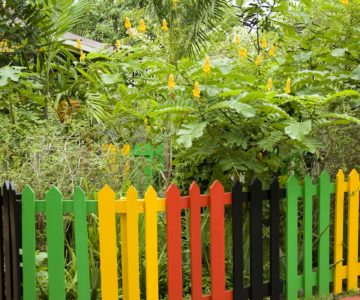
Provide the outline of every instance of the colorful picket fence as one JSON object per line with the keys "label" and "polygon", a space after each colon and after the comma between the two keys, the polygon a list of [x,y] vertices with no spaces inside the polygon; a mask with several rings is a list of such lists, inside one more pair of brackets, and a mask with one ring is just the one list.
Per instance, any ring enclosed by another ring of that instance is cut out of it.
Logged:
{"label": "colorful picket fence", "polygon": [[[264,189],[259,180],[254,180],[246,190],[237,182],[230,193],[225,192],[223,187],[218,181],[212,185],[208,194],[202,194],[195,182],[190,187],[188,196],[181,196],[179,189],[174,185],[170,185],[165,198],[160,198],[151,186],[140,200],[135,188],[131,187],[124,198],[116,199],[111,187],[105,186],[98,194],[98,201],[87,199],[81,189],[77,187],[72,200],[65,200],[55,187],[46,194],[45,200],[37,200],[30,187],[26,187],[22,195],[22,238],[23,300],[36,299],[35,232],[35,220],[38,213],[44,214],[46,221],[48,261],[48,276],[49,300],[65,299],[64,214],[74,214],[74,224],[78,299],[90,299],[90,283],[87,227],[87,214],[97,214],[99,223],[101,294],[103,300],[123,299],[137,300],[146,295],[146,299],[159,299],[158,264],[158,213],[166,214],[168,300],[183,300],[183,257],[182,240],[185,220],[189,220],[190,254],[191,299],[252,299],[257,300],[269,297],[273,299],[297,299],[299,295],[310,298],[313,294],[327,295],[331,292],[337,294],[357,287],[360,274],[359,251],[359,194],[360,186],[359,175],[354,169],[346,182],[343,172],[339,171],[336,182],[332,183],[328,174],[323,172],[316,184],[308,176],[302,181],[292,176],[283,190],[275,179],[268,189]],[[201,222],[204,210],[209,211],[210,261],[211,291],[209,295],[203,294],[203,263],[202,234],[204,230]],[[225,266],[225,209],[231,209],[232,227],[233,284],[231,290],[226,290],[225,280],[227,276]],[[140,281],[139,266],[144,263],[139,255],[139,215],[143,215],[145,231],[146,290],[140,295]],[[250,218],[249,228],[250,240],[250,278],[244,280],[244,218],[247,213]],[[270,230],[270,276],[264,275],[263,246],[263,232],[264,226]],[[285,277],[280,276],[281,247],[285,247]],[[280,222],[285,217],[285,236],[280,236]],[[270,219],[266,221],[263,214],[265,206],[270,213]],[[318,218],[318,229],[314,231],[314,218]],[[313,255],[314,251],[318,255],[315,266]],[[313,240],[313,234],[318,236],[315,244]],[[12,299],[3,297],[4,291],[0,299]],[[185,213],[190,219],[184,218]],[[19,263],[14,261],[13,266]],[[333,236],[334,242],[329,238]]]}
{"label": "colorful picket fence", "polygon": [[13,182],[8,181],[4,183],[2,190],[0,187],[0,267],[0,299],[12,300],[13,299],[21,299],[21,281],[20,258],[19,251],[21,235],[21,218],[20,207],[19,202],[15,201],[21,197],[16,193]]}
{"label": "colorful picket fence", "polygon": [[164,148],[163,144],[160,144],[160,145],[156,147],[152,147],[150,144],[146,144],[142,145],[137,144],[131,149],[130,154],[131,156],[136,158],[139,157],[143,157],[147,160],[148,164],[144,167],[144,174],[150,178],[154,176],[155,171],[154,170],[154,164],[156,164],[156,169],[159,170],[163,170],[164,168]]}

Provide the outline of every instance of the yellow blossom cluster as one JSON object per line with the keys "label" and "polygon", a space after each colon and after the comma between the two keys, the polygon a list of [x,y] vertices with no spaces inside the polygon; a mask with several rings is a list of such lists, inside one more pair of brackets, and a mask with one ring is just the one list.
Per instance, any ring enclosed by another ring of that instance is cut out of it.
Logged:
{"label": "yellow blossom cluster", "polygon": [[199,97],[200,99],[200,92],[201,94],[200,89],[200,87],[198,81],[195,81],[193,91],[193,96],[198,99]]}
{"label": "yellow blossom cluster", "polygon": [[272,90],[273,86],[273,82],[271,77],[270,77],[267,82],[266,87],[267,90],[270,91]]}
{"label": "yellow blossom cluster", "polygon": [[[286,94],[290,94],[291,92],[291,80],[289,77],[286,81],[284,89],[284,91]],[[271,77],[270,78],[269,77],[266,85],[266,89],[267,91],[271,91],[273,88],[273,81]]]}
{"label": "yellow blossom cluster", "polygon": [[290,94],[291,92],[291,82],[290,78],[288,78],[285,85],[284,91],[286,94]]}
{"label": "yellow blossom cluster", "polygon": [[209,56],[206,56],[204,63],[204,65],[203,69],[206,75],[209,75],[211,71],[211,67],[210,60]]}
{"label": "yellow blossom cluster", "polygon": [[168,31],[169,29],[168,30],[168,25],[166,19],[163,19],[162,22],[162,27],[161,27],[163,31]]}

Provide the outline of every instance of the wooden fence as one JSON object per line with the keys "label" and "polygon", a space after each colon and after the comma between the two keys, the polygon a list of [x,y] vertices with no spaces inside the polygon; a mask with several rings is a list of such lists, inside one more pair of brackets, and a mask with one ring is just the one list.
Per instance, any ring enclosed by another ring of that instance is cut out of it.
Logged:
{"label": "wooden fence", "polygon": [[[218,181],[212,185],[208,194],[202,194],[195,182],[190,187],[188,196],[181,196],[178,187],[170,185],[165,198],[160,198],[151,186],[140,200],[135,188],[131,187],[124,198],[116,199],[114,191],[106,185],[98,194],[98,201],[88,200],[80,188],[76,189],[72,200],[65,200],[55,187],[46,194],[45,200],[37,200],[30,187],[26,187],[22,196],[22,235],[23,296],[25,300],[36,299],[36,274],[35,255],[36,249],[35,220],[38,213],[45,214],[48,258],[48,278],[49,300],[66,299],[64,247],[64,214],[74,214],[75,251],[77,276],[77,291],[79,299],[90,299],[90,276],[88,250],[88,231],[87,214],[98,215],[99,225],[101,293],[103,300],[123,299],[127,300],[150,299],[159,300],[158,213],[166,213],[167,270],[168,300],[179,300],[184,298],[183,262],[184,251],[182,247],[184,227],[189,228],[190,247],[189,245],[191,299],[252,299],[257,300],[269,297],[273,299],[296,299],[300,296],[310,297],[314,294],[327,295],[331,292],[337,294],[357,287],[360,274],[359,251],[359,193],[360,187],[359,174],[354,170],[347,181],[342,171],[338,173],[336,182],[332,183],[328,174],[323,172],[316,184],[308,176],[301,181],[292,176],[283,190],[275,179],[268,189],[264,189],[259,180],[254,180],[246,190],[237,182],[230,193],[225,192],[223,187]],[[203,294],[203,263],[202,234],[209,229],[210,243],[210,294]],[[245,281],[244,270],[244,232],[249,229],[250,243],[250,275]],[[231,210],[233,245],[225,244],[224,230],[227,220],[224,213],[227,209]],[[139,215],[143,215],[145,235],[145,256],[139,256]],[[227,274],[225,266],[225,253],[231,250],[233,263],[232,274]],[[140,295],[140,265],[146,265],[145,290]],[[264,274],[264,249],[269,249],[270,267],[269,276]],[[209,211],[209,227],[202,227],[203,210]],[[269,231],[270,247],[264,248],[263,233],[265,228]],[[7,264],[5,254],[5,268],[19,266],[19,259]],[[285,249],[284,276],[280,267],[282,258],[281,249]],[[7,241],[4,233],[4,249],[18,246]],[[285,236],[281,235],[280,225],[285,216]],[[226,289],[225,279],[232,278],[232,288]],[[2,285],[2,299],[13,299],[3,296],[9,290]],[[244,217],[249,216],[249,227],[244,226]],[[5,208],[4,191],[2,198],[3,212],[9,210]],[[271,219],[265,218],[264,211],[269,213]],[[12,270],[4,274],[11,274],[16,275]],[[12,222],[3,217],[4,222]],[[4,286],[12,286],[12,282]],[[8,190],[15,190],[9,186]]]}
{"label": "wooden fence", "polygon": [[164,147],[162,143],[158,146],[154,148],[149,144],[142,145],[136,144],[132,150],[131,148],[130,155],[133,157],[143,157],[147,159],[148,163],[144,168],[144,174],[150,178],[154,177],[154,164],[156,164],[156,169],[162,171],[164,168]]}
{"label": "wooden fence", "polygon": [[16,194],[13,183],[8,181],[4,183],[2,190],[0,187],[0,267],[0,300],[5,299],[3,300],[21,299],[21,280],[20,257],[19,253],[21,236],[21,210],[20,203],[15,201],[20,198],[20,195]]}

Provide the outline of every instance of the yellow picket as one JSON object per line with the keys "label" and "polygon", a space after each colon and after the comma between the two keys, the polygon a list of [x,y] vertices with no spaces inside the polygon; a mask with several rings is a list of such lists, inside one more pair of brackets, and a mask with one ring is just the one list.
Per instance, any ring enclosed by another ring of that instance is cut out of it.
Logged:
{"label": "yellow picket", "polygon": [[127,222],[126,229],[126,234],[124,234],[125,241],[126,241],[125,245],[127,254],[127,284],[128,288],[127,292],[127,296],[129,300],[140,300],[139,258],[139,246],[138,223],[138,203],[137,192],[135,188],[131,186],[128,191],[126,195],[127,204],[126,221]]}
{"label": "yellow picket", "polygon": [[344,278],[343,253],[343,239],[344,205],[344,193],[348,191],[348,186],[345,180],[344,174],[342,170],[339,170],[336,177],[336,189],[335,212],[334,237],[334,262],[335,266],[334,273],[334,293],[337,294],[342,292],[342,281]]}
{"label": "yellow picket", "polygon": [[128,276],[129,278],[128,271],[128,255],[127,234],[127,216],[124,210],[124,213],[120,215],[120,235],[121,251],[122,273],[122,285],[123,299],[125,300],[129,300],[129,296]]}
{"label": "yellow picket", "polygon": [[157,193],[151,185],[145,194],[145,242],[146,264],[146,300],[159,300],[158,291],[158,257],[157,234]]}
{"label": "yellow picket", "polygon": [[99,226],[100,259],[101,284],[102,294],[102,300],[111,300],[118,299],[118,285],[117,262],[116,235],[115,208],[115,194],[107,184],[98,194],[98,204]]}
{"label": "yellow picket", "polygon": [[348,215],[348,250],[347,261],[348,265],[347,284],[347,290],[349,290],[357,288],[358,278],[358,273],[359,273],[357,268],[358,264],[358,231],[359,209],[359,175],[356,170],[352,170],[349,177],[349,189],[348,196],[349,194]]}

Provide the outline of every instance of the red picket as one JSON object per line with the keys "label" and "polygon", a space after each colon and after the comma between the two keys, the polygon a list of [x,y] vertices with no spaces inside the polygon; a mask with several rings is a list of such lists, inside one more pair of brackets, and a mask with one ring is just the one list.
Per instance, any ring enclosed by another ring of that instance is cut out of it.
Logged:
{"label": "red picket", "polygon": [[224,221],[224,189],[219,181],[215,181],[210,189],[210,251],[211,273],[211,282],[212,286],[211,291],[211,299],[224,299],[225,295],[225,244]]}
{"label": "red picket", "polygon": [[190,247],[191,269],[191,284],[192,300],[198,300],[202,299],[202,266],[201,227],[201,203],[200,190],[197,184],[193,182],[190,188],[189,192],[190,200],[189,198],[190,214]]}
{"label": "red picket", "polygon": [[167,267],[168,273],[168,300],[182,300],[183,291],[182,290],[182,256],[181,233],[181,198],[179,189],[173,184],[171,184],[166,193],[166,207],[167,215],[166,213],[167,229],[167,251],[168,263]]}

